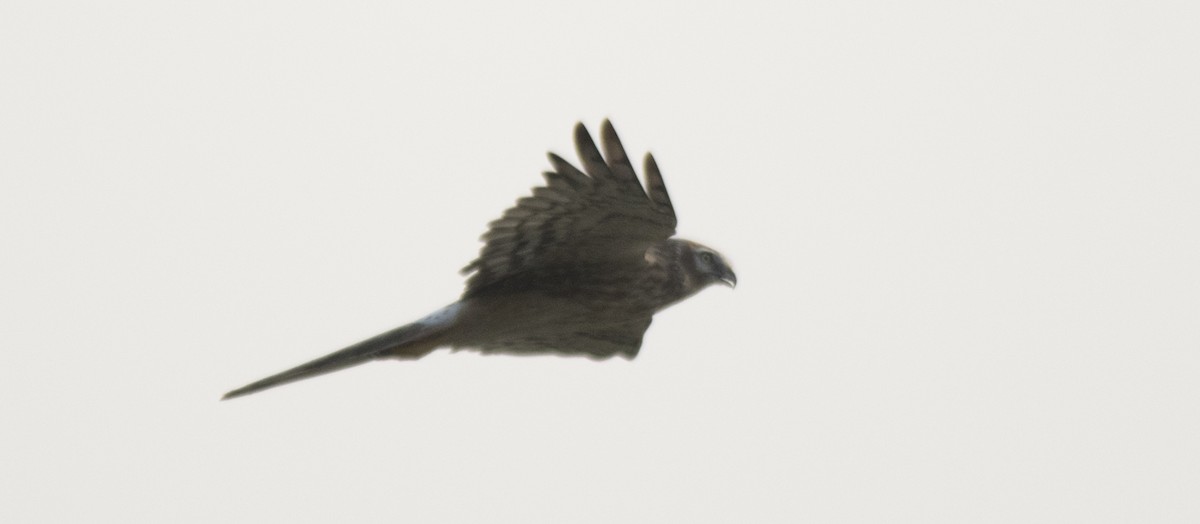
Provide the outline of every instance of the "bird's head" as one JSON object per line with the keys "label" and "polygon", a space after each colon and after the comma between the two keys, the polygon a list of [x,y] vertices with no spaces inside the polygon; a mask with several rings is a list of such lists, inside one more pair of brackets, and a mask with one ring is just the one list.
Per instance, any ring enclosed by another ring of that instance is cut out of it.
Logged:
{"label": "bird's head", "polygon": [[692,275],[697,281],[698,287],[703,287],[712,284],[723,284],[733,288],[737,283],[737,277],[726,260],[721,254],[706,246],[694,242],[684,241],[682,253],[684,266],[691,270]]}

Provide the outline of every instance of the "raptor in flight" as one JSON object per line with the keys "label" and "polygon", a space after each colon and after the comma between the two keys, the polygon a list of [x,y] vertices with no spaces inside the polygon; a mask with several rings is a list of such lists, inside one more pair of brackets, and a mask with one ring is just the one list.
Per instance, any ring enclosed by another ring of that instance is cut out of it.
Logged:
{"label": "raptor in flight", "polygon": [[485,353],[581,355],[596,359],[636,357],[653,314],[715,283],[736,286],[736,276],[719,253],[698,243],[673,238],[677,219],[655,159],[647,153],[644,164],[645,187],[641,184],[612,125],[606,120],[600,128],[603,156],[582,123],[575,127],[575,143],[583,171],[553,153],[548,156],[554,170],[542,174],[547,181],[489,225],[480,256],[462,270],[469,278],[462,299],[415,322],[381,334],[305,364],[227,392],[225,400],[382,358],[417,359],[440,347],[473,348]]}

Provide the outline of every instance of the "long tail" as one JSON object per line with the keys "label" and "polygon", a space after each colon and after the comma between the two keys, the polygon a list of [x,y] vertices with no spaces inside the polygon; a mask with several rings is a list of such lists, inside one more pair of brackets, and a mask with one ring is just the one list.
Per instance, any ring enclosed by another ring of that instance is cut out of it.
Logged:
{"label": "long tail", "polygon": [[221,400],[243,396],[288,383],[336,371],[377,359],[390,357],[409,358],[420,358],[437,347],[436,339],[440,329],[418,322],[389,331],[312,361],[257,381],[226,393]]}

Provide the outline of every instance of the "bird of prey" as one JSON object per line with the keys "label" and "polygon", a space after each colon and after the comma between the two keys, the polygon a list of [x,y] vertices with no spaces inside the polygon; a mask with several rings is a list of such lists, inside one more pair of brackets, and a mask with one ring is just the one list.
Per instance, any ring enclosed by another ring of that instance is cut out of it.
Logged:
{"label": "bird of prey", "polygon": [[645,154],[643,188],[611,123],[606,120],[600,128],[603,156],[582,124],[576,125],[574,137],[583,172],[553,152],[548,155],[554,170],[542,174],[547,181],[489,225],[479,257],[461,271],[470,277],[459,300],[415,322],[381,334],[305,364],[227,392],[225,400],[378,359],[418,359],[440,347],[476,349],[484,353],[579,355],[595,359],[636,357],[653,314],[715,283],[736,286],[736,275],[719,253],[698,243],[674,238],[677,218],[654,156]]}

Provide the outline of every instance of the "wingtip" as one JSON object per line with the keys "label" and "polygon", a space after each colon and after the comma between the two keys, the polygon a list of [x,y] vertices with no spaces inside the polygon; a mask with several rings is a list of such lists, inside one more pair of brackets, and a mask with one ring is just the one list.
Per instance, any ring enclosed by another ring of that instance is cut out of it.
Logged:
{"label": "wingtip", "polygon": [[651,152],[646,152],[643,158],[643,164],[644,170],[648,175],[652,170],[659,177],[659,169],[655,158]]}
{"label": "wingtip", "polygon": [[574,132],[577,144],[584,142],[590,143],[594,143],[589,132],[583,122],[578,122],[575,127]]}
{"label": "wingtip", "polygon": [[605,119],[601,125],[600,130],[601,141],[606,149],[606,151],[619,152],[621,156],[625,156],[623,146],[615,129],[609,120]]}
{"label": "wingtip", "polygon": [[[610,117],[605,117],[602,121],[600,127],[601,130],[614,128]],[[587,127],[585,123],[581,120],[576,122],[574,129],[577,133],[581,130],[586,131]]]}
{"label": "wingtip", "polygon": [[615,129],[611,122],[610,118],[605,118],[602,122],[600,127],[602,135],[606,135],[610,134],[615,135]]}

